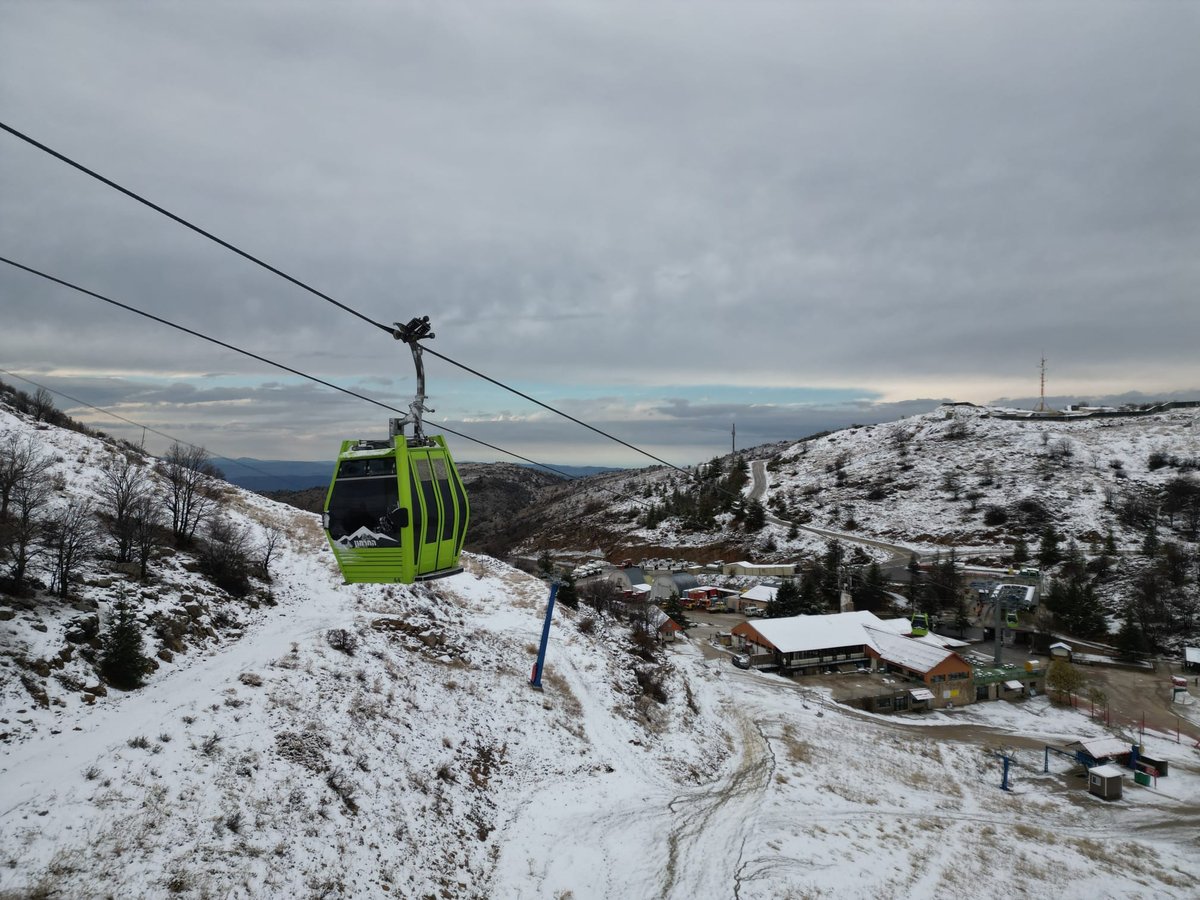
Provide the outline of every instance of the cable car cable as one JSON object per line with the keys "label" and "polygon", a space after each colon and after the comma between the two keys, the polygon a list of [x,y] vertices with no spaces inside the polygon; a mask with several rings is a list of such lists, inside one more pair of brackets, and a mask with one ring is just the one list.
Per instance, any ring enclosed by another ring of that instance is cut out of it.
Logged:
{"label": "cable car cable", "polygon": [[[402,339],[397,329],[377,321],[262,260],[142,196],[12,127],[0,120],[0,129],[46,153],[225,248],[360,319],[390,334],[397,339]],[[607,432],[537,399],[517,389],[436,351],[426,348],[430,354],[562,417],[653,460],[690,477],[696,477],[684,469]]]}
{"label": "cable car cable", "polygon": [[[0,255],[0,261],[28,273],[130,312],[255,360],[285,371],[334,390],[367,402],[389,411],[404,414],[404,410],[344,387],[337,385],[231,344],[101,294]],[[446,432],[562,476],[575,481],[575,477],[552,466],[534,460],[429,420]]]}
{"label": "cable car cable", "polygon": [[[80,399],[10,371],[0,369],[0,373],[20,380],[50,392],[80,405],[112,417],[179,444],[197,450],[202,450],[206,453],[212,452],[207,448],[201,447],[106,409],[86,402]],[[247,470],[272,478],[278,476],[231,457],[220,456],[216,458],[224,460]]]}
{"label": "cable car cable", "polygon": [[275,362],[252,352],[242,349],[223,341],[108,297],[47,273],[0,255],[0,261],[11,266],[104,302],[235,352],[323,385],[337,391],[348,394],[394,412],[402,411],[374,399],[307,374],[283,364]]}
{"label": "cable car cable", "polygon": [[378,322],[309,285],[157,204],[33,138],[0,121],[0,128],[113,189],[148,207],[225,248],[372,325],[390,333],[394,330],[385,324]]}

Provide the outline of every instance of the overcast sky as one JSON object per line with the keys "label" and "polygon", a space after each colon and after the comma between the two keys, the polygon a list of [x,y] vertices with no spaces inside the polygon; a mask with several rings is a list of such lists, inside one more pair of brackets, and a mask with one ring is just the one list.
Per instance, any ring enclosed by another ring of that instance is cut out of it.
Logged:
{"label": "overcast sky", "polygon": [[[1057,396],[1200,394],[1200,3],[569,3],[0,2],[0,119],[383,322],[430,314],[438,350],[682,465],[726,451],[736,421],[739,447],[930,409],[937,399],[1028,402],[1037,395],[1039,358],[1047,357],[1047,392]],[[231,254],[6,134],[0,134],[0,254],[399,406],[413,389],[411,358],[385,334]],[[229,456],[330,459],[340,439],[386,433],[387,414],[0,265],[0,366]],[[426,359],[434,420],[531,457],[557,463],[640,465],[644,460],[435,359]],[[492,460],[494,453],[452,438],[459,459]]]}

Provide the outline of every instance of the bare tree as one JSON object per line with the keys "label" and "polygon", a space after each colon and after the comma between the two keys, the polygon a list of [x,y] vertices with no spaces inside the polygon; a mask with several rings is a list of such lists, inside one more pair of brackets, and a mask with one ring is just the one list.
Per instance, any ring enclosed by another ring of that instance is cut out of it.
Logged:
{"label": "bare tree", "polygon": [[37,421],[47,421],[51,412],[55,410],[52,394],[45,388],[39,387],[33,396],[30,405],[30,411]]}
{"label": "bare tree", "polygon": [[46,471],[51,463],[50,458],[42,452],[31,436],[12,432],[0,440],[0,520],[7,517],[12,496],[16,486],[28,476],[36,477]]}
{"label": "bare tree", "polygon": [[277,523],[266,525],[264,539],[259,546],[259,563],[263,579],[269,583],[272,579],[270,573],[270,565],[282,545],[285,535],[283,528]]}
{"label": "bare tree", "polygon": [[234,596],[241,597],[249,593],[251,568],[250,555],[251,546],[247,528],[223,516],[215,516],[207,522],[207,534],[200,542],[198,557],[202,572],[217,586]]}
{"label": "bare tree", "polygon": [[199,525],[214,505],[214,499],[207,480],[218,475],[216,468],[211,464],[209,454],[203,447],[185,446],[175,442],[163,458],[168,485],[166,498],[167,508],[171,516],[171,531],[177,543],[186,544],[191,542]]}
{"label": "bare tree", "polygon": [[45,550],[44,545],[40,542],[44,529],[41,513],[52,494],[53,486],[46,467],[33,467],[26,471],[21,479],[12,487],[8,516],[0,522],[0,555],[9,565],[8,573],[11,589],[18,593],[25,591],[29,564]]}
{"label": "bare tree", "polygon": [[165,537],[162,511],[155,497],[148,491],[139,495],[134,502],[130,514],[131,549],[136,554],[140,578],[144,581],[148,576],[148,564],[154,550],[162,545]]}
{"label": "bare tree", "polygon": [[117,559],[121,562],[131,562],[136,528],[133,516],[134,510],[142,500],[150,495],[151,485],[149,469],[127,455],[121,454],[103,467],[98,492],[105,504],[108,517],[106,521],[107,529],[117,544]]}
{"label": "bare tree", "polygon": [[95,551],[98,543],[95,527],[94,511],[90,502],[72,499],[67,506],[48,518],[45,524],[45,545],[53,557],[53,573],[52,590],[60,596],[66,597],[76,577],[79,565]]}

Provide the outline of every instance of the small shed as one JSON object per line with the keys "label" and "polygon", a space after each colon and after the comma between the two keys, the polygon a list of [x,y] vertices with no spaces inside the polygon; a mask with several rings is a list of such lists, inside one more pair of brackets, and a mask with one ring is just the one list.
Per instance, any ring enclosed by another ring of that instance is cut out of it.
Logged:
{"label": "small shed", "polygon": [[1185,647],[1184,653],[1185,655],[1185,668],[1194,671],[1200,671],[1200,648],[1194,647]]}
{"label": "small shed", "polygon": [[1073,654],[1073,649],[1069,644],[1060,641],[1050,645],[1049,650],[1051,656],[1055,658],[1070,660]]}
{"label": "small shed", "polygon": [[1117,765],[1107,764],[1088,769],[1089,793],[1109,801],[1121,799],[1122,794],[1123,772]]}

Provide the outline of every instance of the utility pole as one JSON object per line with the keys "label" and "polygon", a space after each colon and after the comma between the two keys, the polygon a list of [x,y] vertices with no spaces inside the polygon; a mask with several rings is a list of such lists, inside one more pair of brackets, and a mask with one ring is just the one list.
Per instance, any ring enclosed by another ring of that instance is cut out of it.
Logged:
{"label": "utility pole", "polygon": [[993,593],[994,613],[995,624],[994,625],[994,665],[999,668],[1002,664],[1002,605],[1000,597],[995,593]]}
{"label": "utility pole", "polygon": [[1044,354],[1041,358],[1040,373],[1040,402],[1038,408],[1038,412],[1045,412],[1045,381],[1046,361]]}

